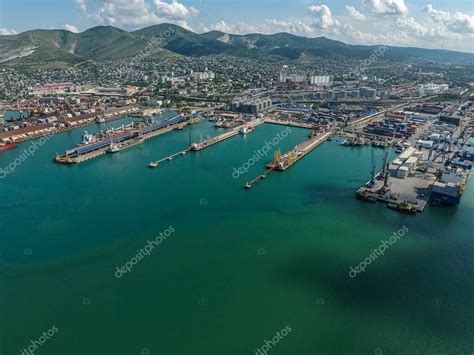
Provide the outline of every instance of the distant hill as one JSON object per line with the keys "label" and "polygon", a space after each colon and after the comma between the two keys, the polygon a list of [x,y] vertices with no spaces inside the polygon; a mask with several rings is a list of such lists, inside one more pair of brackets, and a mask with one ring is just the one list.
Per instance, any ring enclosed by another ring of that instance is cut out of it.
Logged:
{"label": "distant hill", "polygon": [[[109,26],[98,26],[78,34],[63,30],[34,30],[11,36],[0,36],[0,63],[11,65],[24,64],[32,65],[55,64],[53,63],[71,65],[90,60],[99,62],[127,60],[137,56],[148,57],[153,60],[178,59],[182,56],[196,57],[214,55],[223,55],[266,60],[290,60],[315,59],[320,57],[331,58],[355,58],[364,59],[369,57],[378,46],[351,45],[323,37],[309,38],[283,33],[268,35],[259,34],[235,35],[217,31],[199,34],[171,24],[161,24],[130,32]],[[474,63],[474,55],[455,51],[397,47],[389,46],[383,57],[399,61],[418,60],[448,63]],[[162,40],[149,45],[154,38]]]}

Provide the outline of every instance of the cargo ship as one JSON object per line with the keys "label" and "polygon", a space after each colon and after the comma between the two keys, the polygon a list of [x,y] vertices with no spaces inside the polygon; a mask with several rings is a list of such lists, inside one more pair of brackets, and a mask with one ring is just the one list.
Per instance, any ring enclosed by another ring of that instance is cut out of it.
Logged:
{"label": "cargo ship", "polygon": [[92,135],[85,132],[80,143],[74,148],[65,152],[63,155],[58,154],[54,159],[55,162],[65,164],[75,164],[87,160],[88,157],[94,157],[107,152],[113,144],[118,145],[131,144],[138,145],[137,137],[141,137],[145,140],[155,136],[158,131],[187,121],[186,116],[178,115],[166,120],[158,121],[147,118],[143,122],[135,123],[115,129],[111,129]]}
{"label": "cargo ship", "polygon": [[0,142],[0,151],[3,151],[11,149],[17,146],[17,143],[13,142],[14,143],[4,143]]}
{"label": "cargo ship", "polygon": [[446,167],[443,172],[441,178],[433,184],[431,198],[432,204],[439,205],[443,204],[452,206],[459,204],[470,175],[470,170],[452,167]]}

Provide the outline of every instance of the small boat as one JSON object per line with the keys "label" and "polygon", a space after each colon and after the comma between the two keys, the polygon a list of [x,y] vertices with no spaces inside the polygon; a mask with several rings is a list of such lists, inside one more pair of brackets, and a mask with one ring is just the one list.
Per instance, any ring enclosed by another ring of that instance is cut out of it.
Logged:
{"label": "small boat", "polygon": [[109,149],[106,151],[109,153],[115,153],[120,151],[121,149],[119,145],[114,143],[111,143]]}
{"label": "small boat", "polygon": [[240,129],[240,133],[244,135],[248,133],[250,133],[254,131],[254,128],[250,126],[249,127],[245,126]]}
{"label": "small boat", "polygon": [[149,168],[156,168],[158,167],[158,163],[156,162],[150,162],[148,165]]}
{"label": "small boat", "polygon": [[0,151],[3,151],[11,149],[17,146],[17,143],[15,142],[11,143],[0,143]]}
{"label": "small boat", "polygon": [[246,190],[247,189],[250,189],[252,186],[248,181],[245,185]]}

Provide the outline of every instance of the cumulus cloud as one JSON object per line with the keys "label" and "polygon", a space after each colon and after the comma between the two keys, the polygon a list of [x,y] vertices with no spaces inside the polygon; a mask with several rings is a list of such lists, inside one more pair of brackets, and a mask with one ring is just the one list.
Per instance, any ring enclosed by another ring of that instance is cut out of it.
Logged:
{"label": "cumulus cloud", "polygon": [[408,8],[406,5],[404,0],[364,0],[364,4],[368,10],[374,13],[383,14],[399,15],[403,15],[408,13]]}
{"label": "cumulus cloud", "polygon": [[74,33],[78,33],[80,32],[78,28],[72,25],[66,24],[62,27],[66,30]]}
{"label": "cumulus cloud", "polygon": [[0,35],[5,35],[3,36],[10,35],[14,35],[18,33],[15,30],[6,28],[0,28]]}
{"label": "cumulus cloud", "polygon": [[202,26],[201,29],[204,32],[215,30],[230,34],[245,34],[252,33],[273,34],[279,32],[287,32],[293,34],[304,36],[314,36],[316,33],[315,29],[309,24],[303,21],[295,19],[277,20],[279,19],[266,19],[258,24],[256,25],[243,22],[233,23],[228,23],[222,20],[208,26]]}
{"label": "cumulus cloud", "polygon": [[290,19],[284,21],[275,19],[266,19],[265,24],[267,28],[267,32],[271,32],[275,31],[280,32],[288,32],[293,34],[297,34],[307,36],[314,36],[316,33],[315,29],[310,25],[300,20]]}
{"label": "cumulus cloud", "polygon": [[330,9],[327,5],[313,5],[308,8],[311,15],[314,20],[313,26],[317,28],[326,30],[332,27],[337,26],[340,24],[338,20],[334,18]]}
{"label": "cumulus cloud", "polygon": [[450,30],[456,33],[467,33],[472,34],[474,31],[474,16],[472,15],[459,12],[451,12],[438,10],[433,7],[433,5],[429,4],[424,9],[430,16],[433,21],[443,24]]}
{"label": "cumulus cloud", "polygon": [[76,0],[77,7],[88,17],[95,22],[101,24],[121,26],[134,28],[167,22],[179,24],[184,27],[190,28],[186,20],[197,15],[199,11],[192,7],[188,7],[176,0],[169,2],[158,0],[151,2],[144,0]]}
{"label": "cumulus cloud", "polygon": [[160,15],[168,18],[175,19],[184,20],[197,15],[200,12],[196,9],[190,6],[189,8],[175,0],[170,3],[163,1],[159,0],[155,0],[155,5]]}
{"label": "cumulus cloud", "polygon": [[258,33],[256,32],[262,33],[266,33],[264,26],[260,25],[253,25],[245,22],[229,23],[223,20],[221,20],[216,23],[208,25],[201,25],[201,32],[207,32],[215,30],[230,34],[239,34]]}
{"label": "cumulus cloud", "polygon": [[396,24],[397,29],[401,31],[401,32],[405,32],[407,36],[415,36],[427,40],[454,39],[461,39],[461,36],[455,33],[449,31],[445,28],[443,26],[435,25],[431,23],[421,23],[417,22],[415,18],[411,17],[401,18],[397,19]]}
{"label": "cumulus cloud", "polygon": [[354,7],[352,6],[346,5],[345,7],[351,17],[356,20],[361,21],[365,20],[366,18],[366,16],[360,12]]}

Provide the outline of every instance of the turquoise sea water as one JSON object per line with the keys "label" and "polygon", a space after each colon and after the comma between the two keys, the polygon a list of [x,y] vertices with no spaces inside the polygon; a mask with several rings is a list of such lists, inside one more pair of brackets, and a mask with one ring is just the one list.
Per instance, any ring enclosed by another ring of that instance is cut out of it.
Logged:
{"label": "turquoise sea water", "polygon": [[[474,246],[473,237],[474,187],[471,182],[458,208],[431,207],[419,216],[401,215],[378,204],[361,203],[354,198],[355,190],[369,178],[371,147],[351,148],[338,146],[336,141],[325,143],[284,173],[274,173],[247,192],[242,185],[263,171],[272,154],[258,161],[246,175],[234,180],[231,173],[285,128],[266,124],[246,137],[240,135],[205,150],[180,157],[153,170],[145,165],[188,146],[189,131],[194,139],[220,133],[208,122],[156,138],[128,151],[102,157],[77,166],[60,166],[50,162],[54,155],[77,144],[84,129],[54,136],[0,183],[0,354],[17,354],[55,325],[59,331],[35,350],[35,354],[139,354],[253,354],[287,325],[293,330],[270,349],[270,354],[471,354],[474,350]],[[409,232],[355,278],[348,277],[349,268],[360,263],[369,253],[405,225]],[[123,265],[170,225],[176,231],[120,278],[115,277],[116,268]],[[296,128],[279,146],[284,152],[305,139],[308,131]],[[31,141],[0,155],[0,169],[9,165]]]}

